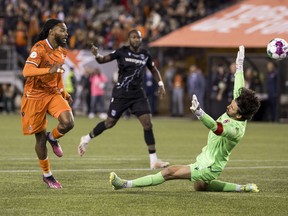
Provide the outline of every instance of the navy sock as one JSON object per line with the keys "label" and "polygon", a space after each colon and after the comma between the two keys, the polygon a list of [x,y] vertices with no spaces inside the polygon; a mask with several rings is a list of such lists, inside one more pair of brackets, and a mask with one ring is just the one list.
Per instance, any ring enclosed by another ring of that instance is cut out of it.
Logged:
{"label": "navy sock", "polygon": [[105,125],[105,122],[103,121],[99,123],[96,125],[96,126],[89,134],[90,137],[93,138],[99,135],[105,130],[107,129]]}
{"label": "navy sock", "polygon": [[[155,141],[154,136],[152,129],[148,130],[144,130],[144,137],[145,141],[148,146],[151,145],[155,145]],[[149,154],[152,154],[156,152],[156,151],[154,148],[153,150],[149,149],[148,152],[149,150]]]}

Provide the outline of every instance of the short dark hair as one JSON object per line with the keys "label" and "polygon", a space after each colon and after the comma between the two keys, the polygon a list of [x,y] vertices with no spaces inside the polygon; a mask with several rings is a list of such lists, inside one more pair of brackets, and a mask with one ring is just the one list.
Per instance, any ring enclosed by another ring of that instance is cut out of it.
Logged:
{"label": "short dark hair", "polygon": [[53,28],[55,26],[60,23],[64,23],[63,21],[56,19],[50,19],[48,20],[47,20],[43,26],[39,35],[36,41],[37,42],[41,40],[43,40],[47,38],[49,34],[49,30]]}
{"label": "short dark hair", "polygon": [[258,110],[260,106],[260,101],[256,94],[253,90],[242,87],[242,88],[239,89],[239,98],[238,96],[235,100],[238,106],[238,113],[242,116],[242,120],[251,120],[254,115]]}
{"label": "short dark hair", "polygon": [[130,37],[132,33],[134,33],[138,34],[139,32],[140,31],[136,29],[132,29],[132,30],[128,32],[128,39]]}

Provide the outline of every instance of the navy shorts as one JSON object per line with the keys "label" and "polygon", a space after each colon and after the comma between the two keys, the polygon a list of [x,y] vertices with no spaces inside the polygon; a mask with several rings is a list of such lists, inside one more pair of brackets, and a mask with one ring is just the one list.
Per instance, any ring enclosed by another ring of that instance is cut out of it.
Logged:
{"label": "navy shorts", "polygon": [[119,119],[122,116],[123,112],[127,110],[128,109],[130,110],[132,114],[136,115],[138,117],[144,114],[150,114],[151,112],[150,106],[147,98],[145,97],[135,98],[113,98],[112,96],[108,112],[108,116],[115,119]]}

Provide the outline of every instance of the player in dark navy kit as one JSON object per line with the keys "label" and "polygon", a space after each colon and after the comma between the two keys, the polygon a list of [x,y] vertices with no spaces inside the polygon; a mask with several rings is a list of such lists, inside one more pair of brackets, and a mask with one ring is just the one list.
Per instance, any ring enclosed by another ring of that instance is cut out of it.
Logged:
{"label": "player in dark navy kit", "polygon": [[86,151],[90,140],[99,135],[104,131],[113,127],[118,121],[125,110],[130,109],[131,113],[137,116],[144,130],[144,137],[148,148],[150,160],[150,169],[162,168],[168,166],[169,162],[164,162],[157,158],[154,135],[153,133],[151,119],[151,111],[148,100],[144,92],[142,83],[146,67],[150,70],[154,78],[158,82],[159,90],[159,96],[162,97],[165,95],[165,88],[159,71],[152,60],[151,56],[147,50],[141,48],[142,38],[141,33],[137,30],[133,29],[128,34],[128,39],[129,45],[120,48],[105,56],[100,55],[98,52],[98,48],[92,44],[91,50],[96,59],[97,62],[101,64],[115,60],[117,60],[119,70],[118,73],[118,80],[113,87],[111,102],[109,107],[107,119],[97,124],[89,134],[82,136],[78,148],[79,155],[82,156]]}

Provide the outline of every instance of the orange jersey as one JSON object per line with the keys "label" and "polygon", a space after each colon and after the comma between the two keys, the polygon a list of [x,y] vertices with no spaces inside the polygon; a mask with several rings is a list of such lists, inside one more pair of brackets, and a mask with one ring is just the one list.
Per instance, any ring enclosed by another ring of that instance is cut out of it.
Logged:
{"label": "orange jersey", "polygon": [[64,62],[67,52],[65,48],[59,46],[58,48],[54,49],[47,39],[37,42],[31,49],[29,57],[27,58],[26,63],[22,72],[26,80],[24,88],[24,93],[35,99],[44,97],[51,94],[59,93],[60,89],[64,87],[61,73],[54,73],[50,74],[49,69],[55,64],[64,64]]}

